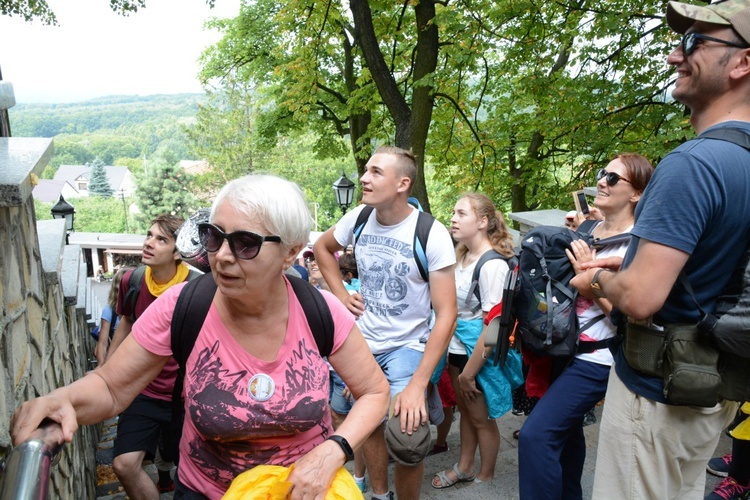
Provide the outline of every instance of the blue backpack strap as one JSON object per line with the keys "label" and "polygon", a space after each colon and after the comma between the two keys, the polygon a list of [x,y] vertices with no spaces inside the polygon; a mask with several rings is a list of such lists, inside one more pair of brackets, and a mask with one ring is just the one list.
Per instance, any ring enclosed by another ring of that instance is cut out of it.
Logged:
{"label": "blue backpack strap", "polygon": [[135,308],[141,285],[147,265],[141,265],[134,269],[130,276],[129,285],[126,295],[123,301],[123,304],[129,304],[131,312],[130,316],[131,322],[135,322],[136,319],[135,314]]}
{"label": "blue backpack strap", "polygon": [[[413,243],[414,257],[417,267],[421,276],[425,282],[429,282],[429,274],[428,263],[426,253],[427,243],[432,226],[435,219],[432,215],[426,212],[420,211],[418,217]],[[355,252],[356,254],[356,245],[367,222],[374,209],[372,206],[365,206],[363,210],[359,213],[353,230]]]}

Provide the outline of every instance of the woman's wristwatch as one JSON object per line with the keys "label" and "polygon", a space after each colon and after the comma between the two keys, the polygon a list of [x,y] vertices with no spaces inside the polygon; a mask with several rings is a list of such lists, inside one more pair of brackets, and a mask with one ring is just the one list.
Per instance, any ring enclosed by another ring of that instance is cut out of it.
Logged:
{"label": "woman's wristwatch", "polygon": [[605,271],[608,272],[612,272],[610,269],[602,268],[596,271],[593,277],[590,285],[592,292],[596,297],[601,298],[606,298],[606,294],[601,287],[599,280],[600,274]]}
{"label": "woman's wristwatch", "polygon": [[341,448],[345,454],[346,458],[345,463],[350,461],[354,459],[354,453],[352,448],[348,442],[345,438],[339,435],[334,435],[329,436],[328,440],[331,440],[337,443]]}

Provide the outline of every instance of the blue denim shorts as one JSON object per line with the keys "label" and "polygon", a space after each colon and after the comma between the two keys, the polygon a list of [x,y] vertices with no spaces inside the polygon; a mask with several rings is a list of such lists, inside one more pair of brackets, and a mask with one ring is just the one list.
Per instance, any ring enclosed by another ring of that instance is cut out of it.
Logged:
{"label": "blue denim shorts", "polygon": [[403,391],[410,381],[423,357],[423,352],[404,347],[385,353],[373,355],[376,361],[383,371],[390,386],[391,397]]}
{"label": "blue denim shorts", "polygon": [[342,395],[345,386],[342,380],[335,371],[330,370],[330,405],[332,410],[339,415],[347,415],[351,409],[354,401],[352,397],[346,398]]}

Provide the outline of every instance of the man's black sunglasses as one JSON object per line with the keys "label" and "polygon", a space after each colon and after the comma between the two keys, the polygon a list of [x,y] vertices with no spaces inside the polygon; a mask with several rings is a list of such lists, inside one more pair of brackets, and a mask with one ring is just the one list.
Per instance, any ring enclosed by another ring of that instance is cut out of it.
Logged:
{"label": "man's black sunglasses", "polygon": [[233,254],[238,258],[244,260],[249,260],[255,258],[258,254],[262,245],[265,241],[276,242],[281,242],[280,236],[262,236],[249,231],[236,231],[229,234],[225,233],[213,224],[205,223],[198,224],[198,231],[200,242],[204,249],[209,252],[217,252],[221,247],[226,239]]}
{"label": "man's black sunglasses", "polygon": [[684,35],[681,41],[681,48],[685,56],[691,55],[695,50],[701,41],[711,41],[737,48],[750,48],[747,44],[741,44],[697,33],[692,32]]}
{"label": "man's black sunglasses", "polygon": [[596,178],[597,182],[603,178],[606,178],[606,182],[609,187],[613,186],[617,184],[621,180],[632,184],[629,180],[621,176],[615,172],[607,172],[604,168],[598,171]]}

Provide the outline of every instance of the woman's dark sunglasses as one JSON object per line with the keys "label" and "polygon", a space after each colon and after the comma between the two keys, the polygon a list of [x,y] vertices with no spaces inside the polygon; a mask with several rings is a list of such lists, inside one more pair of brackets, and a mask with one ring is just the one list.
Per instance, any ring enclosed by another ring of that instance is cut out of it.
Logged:
{"label": "woman's dark sunglasses", "polygon": [[745,44],[741,44],[713,37],[693,32],[685,34],[682,38],[680,46],[684,55],[687,56],[691,55],[695,50],[701,41],[711,41],[738,48],[750,48]]}
{"label": "woman's dark sunglasses", "polygon": [[621,180],[632,184],[630,180],[627,179],[614,172],[607,172],[604,168],[598,171],[596,178],[597,182],[603,178],[606,178],[606,182],[609,187],[614,186]]}
{"label": "woman's dark sunglasses", "polygon": [[244,260],[249,260],[255,258],[258,254],[262,245],[265,241],[276,242],[281,242],[280,236],[262,236],[252,232],[246,231],[236,231],[229,234],[225,233],[212,224],[206,223],[202,223],[198,225],[198,232],[201,245],[208,252],[217,252],[221,247],[226,239],[233,254],[238,258]]}

